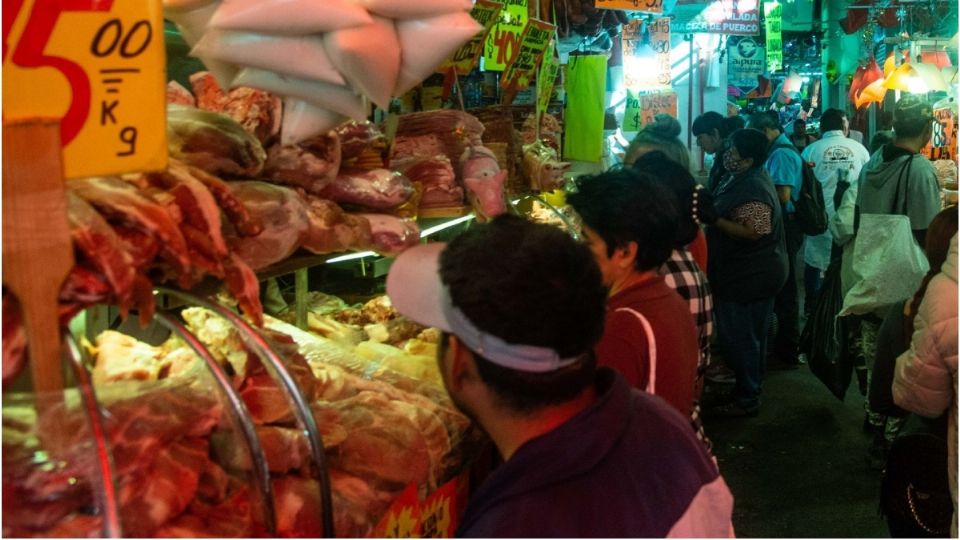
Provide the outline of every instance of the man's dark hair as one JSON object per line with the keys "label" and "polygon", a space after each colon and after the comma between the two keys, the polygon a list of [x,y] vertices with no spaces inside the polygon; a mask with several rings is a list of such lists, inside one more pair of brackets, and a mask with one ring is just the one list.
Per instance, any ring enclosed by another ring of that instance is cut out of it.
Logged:
{"label": "man's dark hair", "polygon": [[501,215],[486,224],[472,227],[456,238],[442,253],[440,261],[440,278],[449,288],[452,301],[476,327],[509,343],[545,347],[555,350],[561,358],[581,357],[579,362],[546,374],[522,372],[491,363],[475,352],[476,363],[480,376],[506,406],[518,412],[528,412],[548,405],[569,401],[592,383],[596,364],[592,349],[602,336],[606,295],[599,269],[590,250],[556,227],[533,223],[512,215]]}
{"label": "man's dark hair", "polygon": [[843,130],[843,120],[846,116],[845,112],[836,108],[829,108],[821,114],[820,123],[820,129],[821,133],[825,133],[829,131]]}
{"label": "man's dark hair", "polygon": [[632,241],[637,242],[636,269],[643,271],[657,268],[665,262],[673,249],[675,235],[680,222],[679,204],[672,192],[656,179],[657,171],[616,168],[597,175],[583,175],[576,180],[576,192],[569,195],[567,200],[587,225],[597,233],[607,245],[608,255],[612,255],[614,250]]}
{"label": "man's dark hair", "polygon": [[888,131],[877,131],[870,141],[870,153],[872,154],[885,145],[894,141],[894,135],[892,131],[886,130]]}
{"label": "man's dark hair", "polygon": [[782,133],[783,131],[782,127],[780,123],[779,114],[775,111],[771,111],[767,110],[758,112],[751,115],[748,124],[749,128],[750,128],[762,131],[766,129],[774,129]]}
{"label": "man's dark hair", "polygon": [[[684,248],[694,240],[700,229],[698,224],[693,218],[693,204],[694,194],[697,189],[697,183],[688,170],[670,159],[663,153],[656,151],[644,155],[633,164],[634,169],[647,172],[649,176],[671,191],[676,199],[681,219],[676,231],[674,249]],[[706,222],[714,221],[712,217],[716,212],[710,192],[701,188],[697,194],[697,213],[701,221]]]}
{"label": "man's dark hair", "polygon": [[731,143],[735,147],[742,158],[753,158],[753,163],[752,168],[763,166],[768,155],[768,150],[769,143],[764,133],[751,127],[739,130],[735,132],[731,135]]}
{"label": "man's dark hair", "polygon": [[746,125],[746,121],[743,116],[739,115],[734,116],[726,117],[723,120],[725,133],[724,137],[726,138],[735,131],[739,129],[743,129]]}

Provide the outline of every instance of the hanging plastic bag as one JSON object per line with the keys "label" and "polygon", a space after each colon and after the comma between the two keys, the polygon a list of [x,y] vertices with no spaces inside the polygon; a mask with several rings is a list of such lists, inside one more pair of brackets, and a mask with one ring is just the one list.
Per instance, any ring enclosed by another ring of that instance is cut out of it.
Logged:
{"label": "hanging plastic bag", "polygon": [[243,30],[292,35],[299,35],[326,32],[348,27],[371,24],[371,18],[368,12],[360,6],[348,0],[223,0],[210,21],[210,27],[229,30]]}
{"label": "hanging plastic bag", "polygon": [[806,324],[800,338],[799,351],[807,355],[808,364],[812,373],[842,402],[852,377],[853,364],[846,351],[842,320],[837,316],[843,302],[840,273],[841,259],[835,258],[828,267],[818,297],[816,306]]}
{"label": "hanging plastic bag", "polygon": [[398,79],[401,52],[396,30],[392,20],[374,16],[372,24],[330,32],[324,35],[324,41],[331,60],[352,86],[370,98],[372,102],[385,110],[389,109],[390,99]]}
{"label": "hanging plastic bag", "polygon": [[423,0],[409,1],[387,0],[355,0],[356,4],[361,5],[373,13],[394,19],[404,19],[428,17],[453,12],[471,10],[473,4],[472,0]]}
{"label": "hanging plastic bag", "polygon": [[302,78],[319,80],[343,86],[346,82],[329,59],[320,36],[284,36],[263,34],[254,32],[209,30],[204,35],[191,50],[191,56],[206,58],[269,70]]}
{"label": "hanging plastic bag", "polygon": [[607,59],[606,55],[593,54],[589,55],[571,55],[566,68],[566,87],[567,93],[566,122],[563,159],[586,161],[594,163],[599,162],[602,156],[604,115],[604,103],[606,88],[606,75]]}
{"label": "hanging plastic bag", "polygon": [[233,80],[232,86],[247,86],[263,90],[279,95],[297,98],[357,120],[364,120],[368,113],[368,106],[363,102],[362,98],[354,93],[349,87],[331,84],[326,82],[281,75],[271,71],[253,68],[243,68]]}
{"label": "hanging plastic bag", "polygon": [[466,12],[456,12],[433,17],[396,21],[396,27],[401,50],[401,64],[397,83],[392,95],[401,96],[434,73],[438,66],[468,40],[482,30],[483,26],[478,23]]}
{"label": "hanging plastic bag", "polygon": [[914,239],[908,217],[904,215],[862,214],[855,239],[853,258],[854,284],[845,297],[840,315],[875,313],[882,317],[889,306],[912,296],[929,268],[925,255]]}
{"label": "hanging plastic bag", "polygon": [[281,133],[281,141],[284,146],[293,144],[327,132],[346,120],[346,117],[338,113],[295,98],[285,98],[284,103],[284,112]]}

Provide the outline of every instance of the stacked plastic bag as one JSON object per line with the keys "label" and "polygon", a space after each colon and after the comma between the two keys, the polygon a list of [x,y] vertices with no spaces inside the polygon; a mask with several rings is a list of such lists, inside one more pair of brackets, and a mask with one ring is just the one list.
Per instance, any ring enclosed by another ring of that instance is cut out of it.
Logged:
{"label": "stacked plastic bag", "polygon": [[419,0],[415,2],[387,0],[165,0],[165,16],[177,24],[195,56],[202,60],[224,89],[243,85],[284,96],[282,139],[284,144],[290,144],[327,131],[347,119],[364,120],[370,112],[370,102],[386,110],[392,96],[402,95],[433,73],[438,65],[483,27],[469,16],[472,0]]}

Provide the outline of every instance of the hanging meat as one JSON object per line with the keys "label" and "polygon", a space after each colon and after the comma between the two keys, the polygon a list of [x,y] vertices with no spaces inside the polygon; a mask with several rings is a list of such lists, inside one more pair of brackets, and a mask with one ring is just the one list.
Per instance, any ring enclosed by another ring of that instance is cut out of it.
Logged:
{"label": "hanging meat", "polygon": [[352,169],[341,169],[335,180],[324,188],[319,195],[338,203],[350,204],[373,210],[391,210],[406,202],[414,193],[414,189],[409,179],[400,173],[385,169],[366,170]]}
{"label": "hanging meat", "polygon": [[263,224],[263,231],[255,236],[240,236],[228,226],[227,237],[232,252],[239,256],[251,269],[258,270],[289,257],[301,246],[309,229],[309,219],[306,205],[294,190],[272,184],[255,181],[242,181],[228,183],[231,194],[239,200],[247,210]]}
{"label": "hanging meat", "polygon": [[170,103],[167,109],[167,143],[170,156],[201,169],[211,174],[248,178],[256,177],[262,169],[266,158],[266,154],[259,140],[248,132],[237,122],[225,115]]}

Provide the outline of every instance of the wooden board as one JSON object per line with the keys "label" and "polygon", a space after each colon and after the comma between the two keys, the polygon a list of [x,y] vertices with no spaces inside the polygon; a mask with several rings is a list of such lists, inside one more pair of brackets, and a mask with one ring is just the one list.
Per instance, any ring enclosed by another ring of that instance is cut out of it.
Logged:
{"label": "wooden board", "polygon": [[3,283],[19,299],[29,345],[30,366],[35,392],[59,392],[63,387],[58,299],[62,283],[74,264],[73,252],[69,232],[61,153],[59,122],[52,120],[31,120],[3,125],[3,177],[2,181]]}

